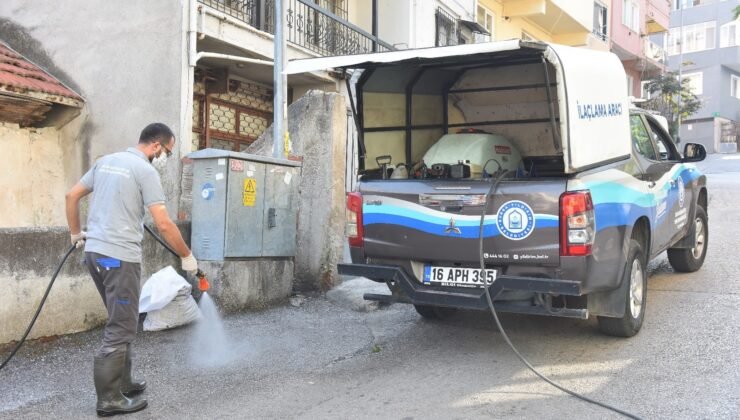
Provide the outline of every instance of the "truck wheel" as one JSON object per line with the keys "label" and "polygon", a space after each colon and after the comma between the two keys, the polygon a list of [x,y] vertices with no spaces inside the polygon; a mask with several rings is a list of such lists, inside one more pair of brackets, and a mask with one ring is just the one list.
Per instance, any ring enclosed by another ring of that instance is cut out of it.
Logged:
{"label": "truck wheel", "polygon": [[625,337],[633,337],[640,329],[644,318],[646,303],[647,285],[646,258],[641,244],[635,240],[631,238],[626,267],[623,275],[622,282],[626,282],[626,287],[622,286],[627,292],[624,315],[620,318],[604,317],[601,316],[597,317],[600,330],[605,334],[612,336]]}
{"label": "truck wheel", "polygon": [[417,305],[415,304],[413,305],[416,310],[423,318],[433,320],[443,320],[451,317],[456,313],[456,309],[452,308],[430,306],[424,305]]}
{"label": "truck wheel", "polygon": [[698,205],[694,221],[695,227],[695,233],[696,247],[688,249],[668,249],[667,254],[670,265],[678,272],[694,272],[700,269],[703,264],[707,252],[708,236],[708,227],[706,211]]}

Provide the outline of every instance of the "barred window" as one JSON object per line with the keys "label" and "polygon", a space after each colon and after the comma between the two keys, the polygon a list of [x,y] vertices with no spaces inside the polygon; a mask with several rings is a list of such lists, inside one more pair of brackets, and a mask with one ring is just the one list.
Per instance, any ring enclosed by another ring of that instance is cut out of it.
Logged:
{"label": "barred window", "polygon": [[458,22],[458,18],[450,14],[441,8],[438,8],[436,14],[436,39],[435,46],[441,46],[458,45],[462,39],[464,44],[464,40],[461,35],[460,28]]}

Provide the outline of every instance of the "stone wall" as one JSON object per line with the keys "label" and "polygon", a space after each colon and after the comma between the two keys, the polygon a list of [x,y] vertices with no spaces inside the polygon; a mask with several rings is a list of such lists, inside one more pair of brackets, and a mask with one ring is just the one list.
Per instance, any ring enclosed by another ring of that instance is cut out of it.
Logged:
{"label": "stone wall", "polygon": [[[335,266],[343,259],[345,207],[345,183],[347,120],[347,104],[343,95],[312,90],[288,107],[288,128],[292,144],[291,156],[302,160],[297,241],[297,254],[295,258],[295,274],[294,289],[329,289],[340,281]],[[268,129],[246,152],[259,155],[272,156],[272,128]]]}

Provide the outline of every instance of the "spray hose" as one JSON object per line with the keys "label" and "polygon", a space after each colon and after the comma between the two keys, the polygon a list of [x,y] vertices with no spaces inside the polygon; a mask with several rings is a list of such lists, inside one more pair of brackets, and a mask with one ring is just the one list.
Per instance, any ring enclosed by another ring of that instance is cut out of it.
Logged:
{"label": "spray hose", "polygon": [[[71,245],[56,268],[38,307],[32,319],[23,335],[9,355],[0,366],[1,371],[14,356],[24,343],[35,323],[43,307],[53,285],[59,273],[69,257],[76,248],[76,245]],[[207,291],[210,286],[209,282],[204,273],[200,269],[195,273],[198,280],[198,287],[201,292]],[[166,249],[175,256],[179,257],[177,253],[168,245],[145,224],[144,229],[148,232]]]}
{"label": "spray hose", "polygon": [[[210,284],[205,274],[199,268],[195,275],[198,280],[198,287],[201,292],[206,292],[210,288]],[[173,249],[165,242],[145,224],[144,229],[167,250],[174,256],[179,258],[179,256],[175,250]]]}
{"label": "spray hose", "polygon": [[[490,285],[485,287],[486,299],[490,310],[492,314],[497,328],[506,342],[521,362],[538,377],[561,391],[591,404],[597,405],[631,419],[640,420],[640,417],[605,403],[587,397],[569,389],[557,383],[538,371],[515,347],[504,330],[502,325],[497,315],[490,292]],[[503,172],[492,182],[481,214],[479,229],[479,259],[481,270],[486,271],[483,249],[484,229],[485,217],[488,211],[489,203],[493,201],[493,197],[500,183],[510,172]]]}
{"label": "spray hose", "polygon": [[25,341],[37,319],[53,285],[61,269],[72,252],[76,249],[76,245],[71,245],[56,268],[56,269],[50,281],[38,307],[24,334],[10,354],[3,362],[0,366],[1,371],[13,357]]}

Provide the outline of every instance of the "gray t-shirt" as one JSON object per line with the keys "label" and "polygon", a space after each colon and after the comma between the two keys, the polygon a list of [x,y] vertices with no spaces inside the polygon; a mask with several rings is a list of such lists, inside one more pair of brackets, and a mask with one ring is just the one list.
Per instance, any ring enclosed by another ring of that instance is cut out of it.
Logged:
{"label": "gray t-shirt", "polygon": [[141,262],[141,242],[143,238],[143,222],[146,208],[152,205],[165,202],[165,197],[157,170],[151,165],[144,153],[134,148],[130,148],[125,152],[110,154],[99,159],[80,181],[87,189],[94,192],[89,210],[85,251],[94,252],[129,262]]}

